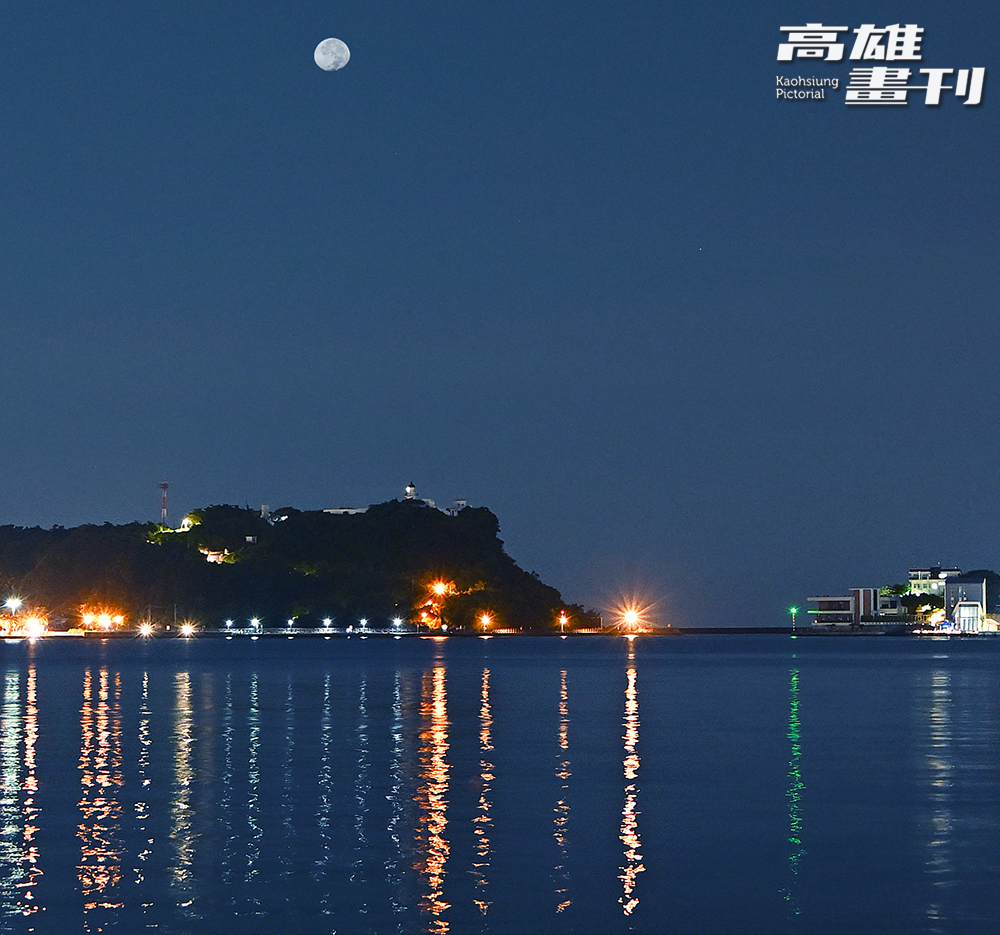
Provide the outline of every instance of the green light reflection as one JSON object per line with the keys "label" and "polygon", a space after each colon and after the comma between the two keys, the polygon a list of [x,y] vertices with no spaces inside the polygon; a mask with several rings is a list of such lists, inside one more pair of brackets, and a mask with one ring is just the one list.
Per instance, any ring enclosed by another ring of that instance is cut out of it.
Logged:
{"label": "green light reflection", "polygon": [[796,897],[797,879],[802,859],[806,853],[802,839],[802,798],[804,787],[800,763],[802,748],[799,707],[800,703],[799,668],[791,668],[789,674],[789,715],[787,736],[791,746],[787,773],[788,783],[786,798],[788,805],[788,830],[790,882],[781,892],[792,915],[798,916],[801,910]]}

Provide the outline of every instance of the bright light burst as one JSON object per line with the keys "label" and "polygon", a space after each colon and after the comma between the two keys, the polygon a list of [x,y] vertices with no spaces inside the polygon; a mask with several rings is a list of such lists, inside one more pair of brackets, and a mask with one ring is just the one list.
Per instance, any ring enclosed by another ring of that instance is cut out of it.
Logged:
{"label": "bright light burst", "polygon": [[33,614],[24,618],[22,622],[22,628],[24,633],[31,639],[36,639],[46,632],[47,628],[47,622],[46,618],[38,614]]}
{"label": "bright light burst", "polygon": [[92,630],[107,631],[122,629],[125,623],[125,615],[115,610],[101,607],[91,608],[84,606],[80,611],[82,625],[84,629]]}
{"label": "bright light burst", "polygon": [[614,619],[613,626],[621,631],[632,634],[646,632],[653,626],[652,614],[656,606],[656,602],[648,602],[637,596],[633,595],[619,601],[613,611]]}

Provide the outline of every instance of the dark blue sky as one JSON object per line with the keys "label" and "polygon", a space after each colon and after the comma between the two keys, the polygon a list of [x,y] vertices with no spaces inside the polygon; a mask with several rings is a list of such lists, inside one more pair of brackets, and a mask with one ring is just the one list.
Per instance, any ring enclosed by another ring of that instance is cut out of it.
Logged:
{"label": "dark blue sky", "polygon": [[[171,517],[212,502],[314,508],[376,502],[399,496],[408,480],[439,503],[460,496],[497,512],[510,554],[573,600],[604,608],[632,589],[657,600],[661,622],[779,624],[806,595],[903,580],[911,563],[998,568],[998,274],[1000,11],[978,3],[787,3],[539,2],[228,3],[14,0],[5,8],[0,107],[0,312],[4,359],[0,523],[41,526],[158,518],[160,481],[171,483]],[[925,29],[921,67],[987,68],[983,105],[968,108],[950,94],[934,109],[915,91],[908,107],[847,108],[843,92],[852,63],[776,62],[781,25],[915,22]],[[776,101],[776,75],[838,76],[842,86],[825,101]],[[340,73],[317,69],[311,52],[328,35],[347,41],[353,57]]]}

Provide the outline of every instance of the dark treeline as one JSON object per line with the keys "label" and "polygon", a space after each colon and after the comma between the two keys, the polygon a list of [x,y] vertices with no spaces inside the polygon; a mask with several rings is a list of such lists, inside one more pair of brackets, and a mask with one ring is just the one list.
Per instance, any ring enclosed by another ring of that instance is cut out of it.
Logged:
{"label": "dark treeline", "polygon": [[517,566],[503,548],[497,517],[486,508],[466,508],[452,516],[416,501],[392,501],[349,516],[284,508],[266,519],[253,509],[224,505],[210,506],[190,514],[190,526],[182,531],[167,530],[152,524],[88,525],[72,528],[0,527],[0,585],[4,595],[17,594],[29,604],[75,626],[82,606],[114,607],[126,613],[132,623],[148,616],[156,623],[191,618],[213,627],[230,617],[240,625],[255,615],[267,626],[284,626],[290,617],[299,626],[312,626],[331,616],[342,626],[365,616],[374,627],[396,616],[415,621],[434,581],[448,581],[454,592],[444,600],[443,619],[451,627],[473,627],[481,613],[489,613],[494,627],[552,630],[559,610],[566,610],[574,627],[599,625],[597,614],[563,602],[559,592]]}

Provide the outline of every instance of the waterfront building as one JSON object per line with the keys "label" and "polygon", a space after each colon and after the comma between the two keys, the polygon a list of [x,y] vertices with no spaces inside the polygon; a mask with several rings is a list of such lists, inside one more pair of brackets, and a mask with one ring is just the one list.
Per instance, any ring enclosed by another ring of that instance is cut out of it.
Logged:
{"label": "waterfront building", "polygon": [[944,597],[946,619],[962,632],[980,632],[985,622],[987,607],[986,579],[982,575],[966,575],[952,576],[947,580]]}
{"label": "waterfront building", "polygon": [[883,617],[890,616],[901,616],[905,614],[906,610],[903,606],[899,596],[894,594],[879,594],[878,599],[878,614]]}
{"label": "waterfront building", "polygon": [[850,627],[854,625],[855,619],[855,597],[851,595],[833,596],[829,595],[808,597],[807,602],[817,604],[815,609],[810,608],[808,612],[812,617],[812,627]]}
{"label": "waterfront building", "polygon": [[943,567],[939,565],[923,568],[910,568],[909,573],[909,593],[914,594],[927,594],[940,597],[944,596],[946,580],[950,577],[963,574],[961,569],[956,567]]}
{"label": "waterfront building", "polygon": [[954,628],[961,632],[980,632],[984,629],[985,615],[982,605],[976,601],[960,601],[954,606],[952,617]]}
{"label": "waterfront building", "polygon": [[808,602],[817,604],[816,608],[808,611],[812,618],[812,627],[855,627],[869,625],[885,625],[880,609],[883,601],[887,602],[887,609],[884,616],[897,616],[900,610],[888,608],[889,597],[879,595],[877,588],[852,588],[849,594],[841,596],[818,596],[806,598]]}

